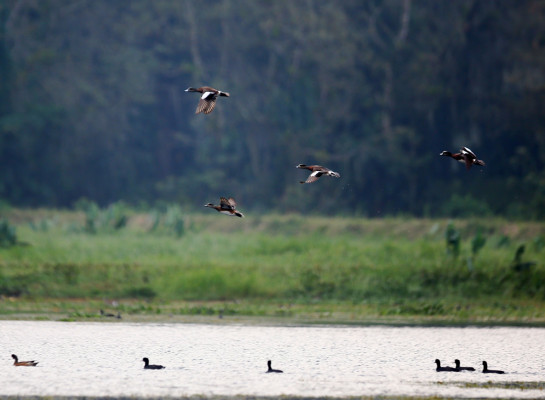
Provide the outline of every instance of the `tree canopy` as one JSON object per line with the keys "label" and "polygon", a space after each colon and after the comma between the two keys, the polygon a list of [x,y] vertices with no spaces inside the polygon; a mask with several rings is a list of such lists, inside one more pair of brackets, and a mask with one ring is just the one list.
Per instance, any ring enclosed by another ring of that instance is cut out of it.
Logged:
{"label": "tree canopy", "polygon": [[[530,218],[545,218],[545,2],[537,0],[459,1],[411,0],[321,1],[211,0],[205,2],[156,0],[109,1],[103,0],[0,0],[0,198],[13,205],[65,207],[84,197],[104,205],[121,199],[134,204],[169,201],[195,208],[222,195],[235,197],[244,210],[269,210],[376,216],[397,214],[434,215],[491,214]],[[229,92],[209,115],[194,115],[199,96],[184,89],[206,85]],[[341,173],[341,179],[323,179],[310,185],[300,185],[304,172],[294,168],[298,163],[323,165]],[[488,165],[467,170],[460,164],[438,155],[443,150],[457,151],[461,146],[468,146]]]}

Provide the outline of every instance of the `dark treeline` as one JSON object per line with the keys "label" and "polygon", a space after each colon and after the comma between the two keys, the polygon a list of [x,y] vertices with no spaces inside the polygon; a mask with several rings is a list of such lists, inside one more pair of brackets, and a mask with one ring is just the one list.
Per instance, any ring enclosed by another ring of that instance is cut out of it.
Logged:
{"label": "dark treeline", "polygon": [[[236,0],[181,1],[153,0],[113,1],[99,0],[0,0],[0,200],[11,205],[65,207],[84,197],[103,205],[120,199],[136,205],[175,201],[187,207],[198,207],[223,195],[235,195],[242,210],[275,210],[376,216],[397,214],[458,216],[470,214],[533,218],[545,218],[545,2],[539,0],[459,1],[416,0],[276,1]],[[231,93],[231,97],[221,99],[211,115],[194,114],[199,95],[184,92],[185,88],[209,85]],[[311,185],[299,185],[306,172],[294,168],[298,163],[325,165],[341,174],[341,179],[323,178]],[[462,164],[438,155],[443,150],[456,151],[466,145],[488,164],[467,172]]]}

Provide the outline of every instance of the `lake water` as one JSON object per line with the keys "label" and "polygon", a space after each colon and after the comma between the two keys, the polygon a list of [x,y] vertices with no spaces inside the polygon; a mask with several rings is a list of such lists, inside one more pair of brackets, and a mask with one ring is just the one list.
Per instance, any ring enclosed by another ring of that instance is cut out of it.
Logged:
{"label": "lake water", "polygon": [[[545,381],[545,328],[484,328],[372,327],[277,327],[240,325],[100,323],[0,321],[0,395],[131,396],[238,395],[277,396],[282,395],[319,396],[394,395],[432,395],[474,397],[509,397],[526,398],[545,397],[545,391],[536,390],[464,388],[450,382],[522,381]],[[475,367],[477,372],[435,373],[435,357],[452,366],[454,358],[460,358],[462,365]],[[38,368],[12,367],[11,353],[17,354],[21,360],[34,359],[39,361]],[[480,373],[482,360],[488,360],[489,368],[506,370],[506,375],[487,375]],[[166,365],[164,370],[143,370],[142,358],[148,356],[152,363]],[[272,359],[273,368],[284,369],[284,374],[265,374],[267,359]]]}

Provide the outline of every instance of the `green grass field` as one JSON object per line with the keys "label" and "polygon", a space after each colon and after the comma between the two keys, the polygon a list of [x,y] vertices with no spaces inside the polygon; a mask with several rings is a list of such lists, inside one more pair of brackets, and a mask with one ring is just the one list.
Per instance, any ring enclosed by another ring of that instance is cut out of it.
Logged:
{"label": "green grass field", "polygon": [[[123,311],[124,315],[145,316],[201,316],[212,315],[289,318],[313,322],[331,322],[530,323],[545,324],[545,223],[511,222],[493,219],[451,221],[459,241],[453,240],[448,250],[445,235],[449,220],[329,218],[296,216],[265,216],[240,219],[214,214],[186,216],[167,211],[159,216],[152,213],[128,213],[120,225],[114,212],[102,212],[91,225],[84,213],[38,210],[30,211],[12,210],[3,215],[17,230],[17,245],[0,247],[0,313],[5,317],[60,314],[66,318],[95,318],[100,307]],[[525,250],[515,263],[515,254],[522,244]]]}

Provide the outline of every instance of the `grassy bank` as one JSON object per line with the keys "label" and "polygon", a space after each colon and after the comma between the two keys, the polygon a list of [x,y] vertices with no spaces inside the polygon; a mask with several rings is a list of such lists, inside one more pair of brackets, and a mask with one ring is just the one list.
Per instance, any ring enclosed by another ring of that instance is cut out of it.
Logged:
{"label": "grassy bank", "polygon": [[[73,212],[29,211],[16,210],[4,215],[17,230],[17,245],[0,248],[0,312],[6,315],[60,312],[72,318],[95,318],[97,310],[108,305],[129,315],[222,315],[313,318],[326,321],[399,320],[415,317],[434,320],[517,322],[545,322],[545,225],[523,221],[516,223],[490,219],[452,222],[442,220],[329,218],[290,216],[272,216],[238,219],[215,215],[178,216],[170,226],[165,216],[133,213],[126,216],[121,227],[98,221],[90,232],[88,215]],[[515,255],[522,245],[525,251],[516,260]],[[448,243],[444,234],[451,229]]]}

